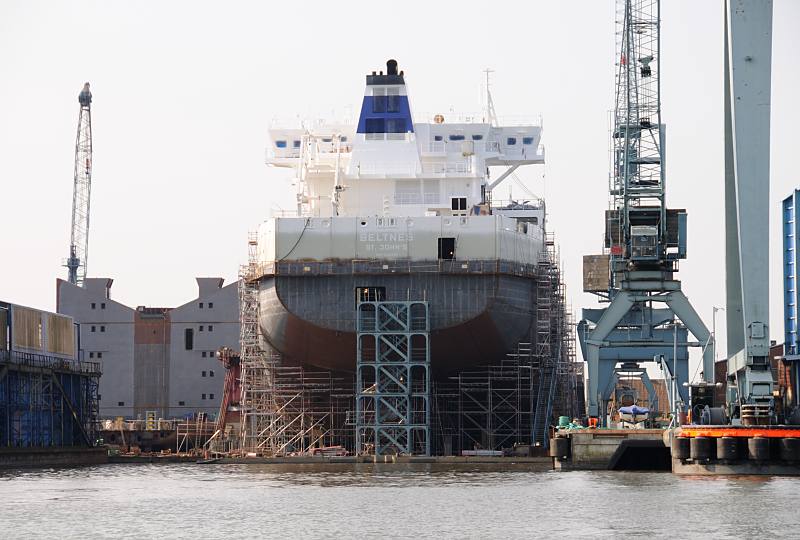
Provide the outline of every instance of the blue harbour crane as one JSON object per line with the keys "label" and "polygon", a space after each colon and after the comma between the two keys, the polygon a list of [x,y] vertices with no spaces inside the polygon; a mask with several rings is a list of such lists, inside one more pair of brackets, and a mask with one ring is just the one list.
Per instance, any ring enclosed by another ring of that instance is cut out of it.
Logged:
{"label": "blue harbour crane", "polygon": [[[607,307],[584,309],[578,332],[583,355],[588,364],[588,415],[607,425],[607,409],[619,378],[631,375],[640,377],[647,388],[651,386],[642,364],[654,362],[661,365],[671,382],[670,400],[676,416],[688,402],[688,346],[702,348],[704,380],[713,384],[714,370],[714,350],[713,337],[681,289],[681,283],[676,277],[679,260],[686,258],[687,215],[684,210],[668,208],[666,200],[665,129],[661,116],[660,81],[660,4],[658,0],[618,0],[617,26],[618,50],[615,104],[611,136],[612,160],[609,182],[610,206],[605,215],[604,251],[602,255],[584,257],[584,290],[596,294]],[[689,332],[696,341],[689,342]]]}

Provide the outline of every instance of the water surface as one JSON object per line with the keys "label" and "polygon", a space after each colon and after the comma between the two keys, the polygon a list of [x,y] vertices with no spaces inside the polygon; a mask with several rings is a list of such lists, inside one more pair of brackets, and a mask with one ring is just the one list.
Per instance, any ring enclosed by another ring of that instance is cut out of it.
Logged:
{"label": "water surface", "polygon": [[800,478],[770,477],[680,477],[665,473],[603,472],[531,472],[522,467],[497,466],[393,465],[234,465],[157,464],[151,465],[107,465],[83,468],[0,472],[0,521],[3,538],[374,538],[380,536],[402,538],[520,538],[543,537],[596,538],[625,537],[715,538],[800,537],[800,513],[797,509]]}

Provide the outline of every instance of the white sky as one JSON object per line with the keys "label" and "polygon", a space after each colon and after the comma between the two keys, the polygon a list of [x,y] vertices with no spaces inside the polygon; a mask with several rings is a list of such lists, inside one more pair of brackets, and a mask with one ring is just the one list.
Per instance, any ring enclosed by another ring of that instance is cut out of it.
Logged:
{"label": "white sky", "polygon": [[[613,101],[614,0],[380,3],[316,2],[85,1],[53,2],[6,0],[0,3],[0,163],[2,174],[0,197],[0,299],[54,310],[55,278],[67,275],[61,264],[68,252],[77,97],[84,81],[91,81],[93,97],[94,162],[88,275],[114,278],[113,297],[128,305],[176,306],[196,295],[195,276],[221,276],[233,281],[246,254],[246,237],[275,205],[292,208],[289,172],[264,166],[267,124],[273,117],[358,113],[366,72],[383,68],[388,57],[396,58],[409,84],[412,108],[417,111],[477,111],[480,107],[482,68],[493,67],[493,94],[499,115],[542,113],[548,164],[519,174],[533,192],[547,196],[550,225],[559,239],[570,298],[575,310],[594,304],[594,297],[581,292],[581,256],[600,251],[607,196],[608,154],[608,113]],[[680,265],[684,289],[710,327],[712,305],[724,306],[722,51],[723,0],[663,0],[662,5],[662,116],[668,126],[669,204],[689,211],[689,258]],[[799,183],[791,160],[797,150],[800,1],[774,0],[771,177],[771,335],[782,341],[780,202]],[[514,184],[515,199],[525,193]]]}

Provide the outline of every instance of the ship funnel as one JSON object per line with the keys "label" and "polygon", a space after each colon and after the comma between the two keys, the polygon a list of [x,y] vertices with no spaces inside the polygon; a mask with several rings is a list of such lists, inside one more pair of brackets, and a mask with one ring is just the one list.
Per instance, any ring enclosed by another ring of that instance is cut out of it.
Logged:
{"label": "ship funnel", "polygon": [[385,171],[391,168],[387,161],[396,161],[395,165],[405,171],[416,171],[421,169],[412,116],[403,72],[398,70],[398,62],[394,59],[389,59],[386,63],[386,71],[372,72],[366,76],[366,87],[357,126],[349,172],[371,170]]}

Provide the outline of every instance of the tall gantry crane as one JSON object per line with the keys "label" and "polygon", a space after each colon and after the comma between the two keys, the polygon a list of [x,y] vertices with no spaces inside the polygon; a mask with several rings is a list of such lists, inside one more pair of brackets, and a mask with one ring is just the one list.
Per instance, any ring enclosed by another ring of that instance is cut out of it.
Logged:
{"label": "tall gantry crane", "polygon": [[[586,257],[584,261],[584,290],[598,295],[609,307],[583,310],[583,319],[579,324],[579,336],[583,355],[588,364],[588,413],[605,423],[607,407],[620,377],[639,376],[648,387],[647,371],[640,363],[658,362],[672,381],[669,397],[676,413],[688,402],[688,346],[703,347],[703,377],[713,382],[713,343],[711,335],[681,289],[681,282],[675,278],[679,260],[686,257],[687,212],[666,208],[665,129],[661,119],[660,80],[660,5],[658,0],[617,0],[617,52],[616,95],[611,136],[612,162],[609,179],[610,209],[605,213],[604,255]],[[698,340],[689,343],[688,331]]]}
{"label": "tall gantry crane", "polygon": [[71,232],[69,254],[65,265],[68,270],[68,282],[82,287],[86,276],[88,249],[92,163],[91,96],[90,83],[86,82],[78,97],[80,105],[76,139],[74,166],[74,184],[72,209]]}

